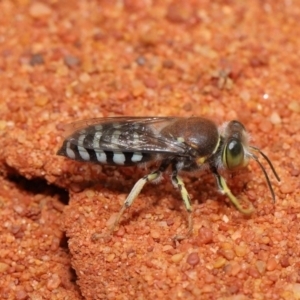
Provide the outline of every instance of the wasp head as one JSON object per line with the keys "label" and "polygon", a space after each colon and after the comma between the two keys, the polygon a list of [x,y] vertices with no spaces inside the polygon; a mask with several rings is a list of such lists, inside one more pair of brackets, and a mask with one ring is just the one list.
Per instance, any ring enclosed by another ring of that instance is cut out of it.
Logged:
{"label": "wasp head", "polygon": [[259,153],[268,163],[274,175],[278,181],[281,181],[275,170],[271,162],[267,156],[258,148],[249,145],[249,135],[246,130],[244,126],[240,122],[233,120],[223,125],[221,129],[221,135],[223,139],[223,148],[221,153],[222,157],[222,162],[225,168],[229,170],[233,170],[247,165],[250,158],[254,159],[258,164],[263,172],[272,195],[273,200],[275,201],[275,194],[272,187],[269,177],[264,167],[257,157],[253,152]]}

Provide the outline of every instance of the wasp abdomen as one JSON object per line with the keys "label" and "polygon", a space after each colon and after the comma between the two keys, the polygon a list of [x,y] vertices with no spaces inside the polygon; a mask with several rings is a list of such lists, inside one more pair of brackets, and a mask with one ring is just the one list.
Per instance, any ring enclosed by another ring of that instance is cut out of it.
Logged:
{"label": "wasp abdomen", "polygon": [[128,166],[146,162],[152,159],[152,155],[141,151],[130,151],[136,142],[140,141],[141,135],[138,131],[138,126],[129,126],[126,131],[125,129],[120,127],[118,123],[113,124],[106,124],[91,126],[73,133],[72,135],[65,140],[62,146],[57,153],[59,155],[65,156],[74,160],[81,161],[94,162],[103,164]]}

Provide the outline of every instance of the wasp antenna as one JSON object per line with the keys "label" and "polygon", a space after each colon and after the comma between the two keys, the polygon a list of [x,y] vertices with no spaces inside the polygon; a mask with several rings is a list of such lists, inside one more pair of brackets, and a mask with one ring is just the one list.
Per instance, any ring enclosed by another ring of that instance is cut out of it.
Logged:
{"label": "wasp antenna", "polygon": [[[275,195],[274,191],[272,187],[272,185],[268,175],[264,167],[261,163],[256,155],[252,154],[251,153],[251,157],[257,162],[264,174],[270,191],[272,196],[273,202],[274,204],[275,202]],[[274,173],[276,174],[275,171]]]}
{"label": "wasp antenna", "polygon": [[[279,182],[280,182],[280,179],[272,164],[270,160],[259,148],[252,146],[249,147],[255,151],[259,152],[268,163],[274,175]],[[257,156],[256,159],[258,159]]]}

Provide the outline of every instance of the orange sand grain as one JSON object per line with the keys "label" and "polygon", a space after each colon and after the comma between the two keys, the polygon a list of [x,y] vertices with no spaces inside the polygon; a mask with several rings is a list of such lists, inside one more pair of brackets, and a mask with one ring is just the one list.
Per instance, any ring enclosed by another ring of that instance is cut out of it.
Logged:
{"label": "orange sand grain", "polygon": [[[0,1],[1,18],[0,23],[0,216],[0,299],[157,299],[299,299],[300,289],[299,214],[300,210],[299,181],[300,114],[299,97],[299,25],[300,9],[297,1],[185,1],[181,0],[153,1],[45,1]],[[238,213],[217,190],[212,176],[208,173],[187,175],[184,180],[192,199],[194,214],[194,232],[191,238],[179,242],[172,239],[176,234],[184,233],[187,226],[185,210],[178,194],[173,188],[167,175],[158,185],[148,185],[122,219],[120,226],[113,236],[106,238],[107,229],[133,185],[148,170],[133,168],[119,168],[79,163],[54,155],[63,141],[60,124],[82,119],[115,115],[202,116],[211,118],[219,124],[232,119],[240,119],[251,134],[251,143],[259,147],[270,157],[281,179],[280,184],[270,175],[276,196],[274,205],[260,168],[252,161],[247,169],[228,176],[228,183],[234,194],[253,203],[255,211],[249,218]],[[68,191],[69,203],[60,199]]]}

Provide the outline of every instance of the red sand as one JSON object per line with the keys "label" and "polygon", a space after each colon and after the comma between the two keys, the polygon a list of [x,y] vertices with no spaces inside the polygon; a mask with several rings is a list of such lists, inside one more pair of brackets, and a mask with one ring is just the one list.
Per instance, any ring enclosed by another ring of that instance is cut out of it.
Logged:
{"label": "red sand", "polygon": [[[300,45],[300,3],[295,1],[191,1],[55,1],[2,0],[0,4],[0,169],[1,182],[0,201],[0,299],[246,299],[300,299],[300,258],[299,235],[300,197],[299,193],[300,103],[299,53]],[[147,185],[130,210],[124,214],[118,231],[109,239],[91,240],[95,233],[105,233],[133,185],[147,170],[106,167],[76,162],[54,155],[62,142],[60,124],[82,119],[115,115],[202,116],[211,118],[219,124],[227,120],[239,119],[252,135],[252,144],[258,146],[270,157],[282,181],[278,184],[268,169],[276,196],[274,205],[262,172],[253,161],[246,169],[229,178],[228,183],[235,195],[250,199],[256,210],[249,218],[236,211],[226,198],[218,193],[212,176],[208,173],[186,176],[184,180],[192,198],[194,214],[194,233],[190,239],[175,243],[172,238],[187,229],[186,213],[178,192],[174,190],[167,175],[159,185]],[[70,203],[66,206],[60,199],[65,192],[55,185],[69,191]],[[64,231],[68,239],[68,249],[63,236]],[[72,265],[77,277],[69,271]]]}

